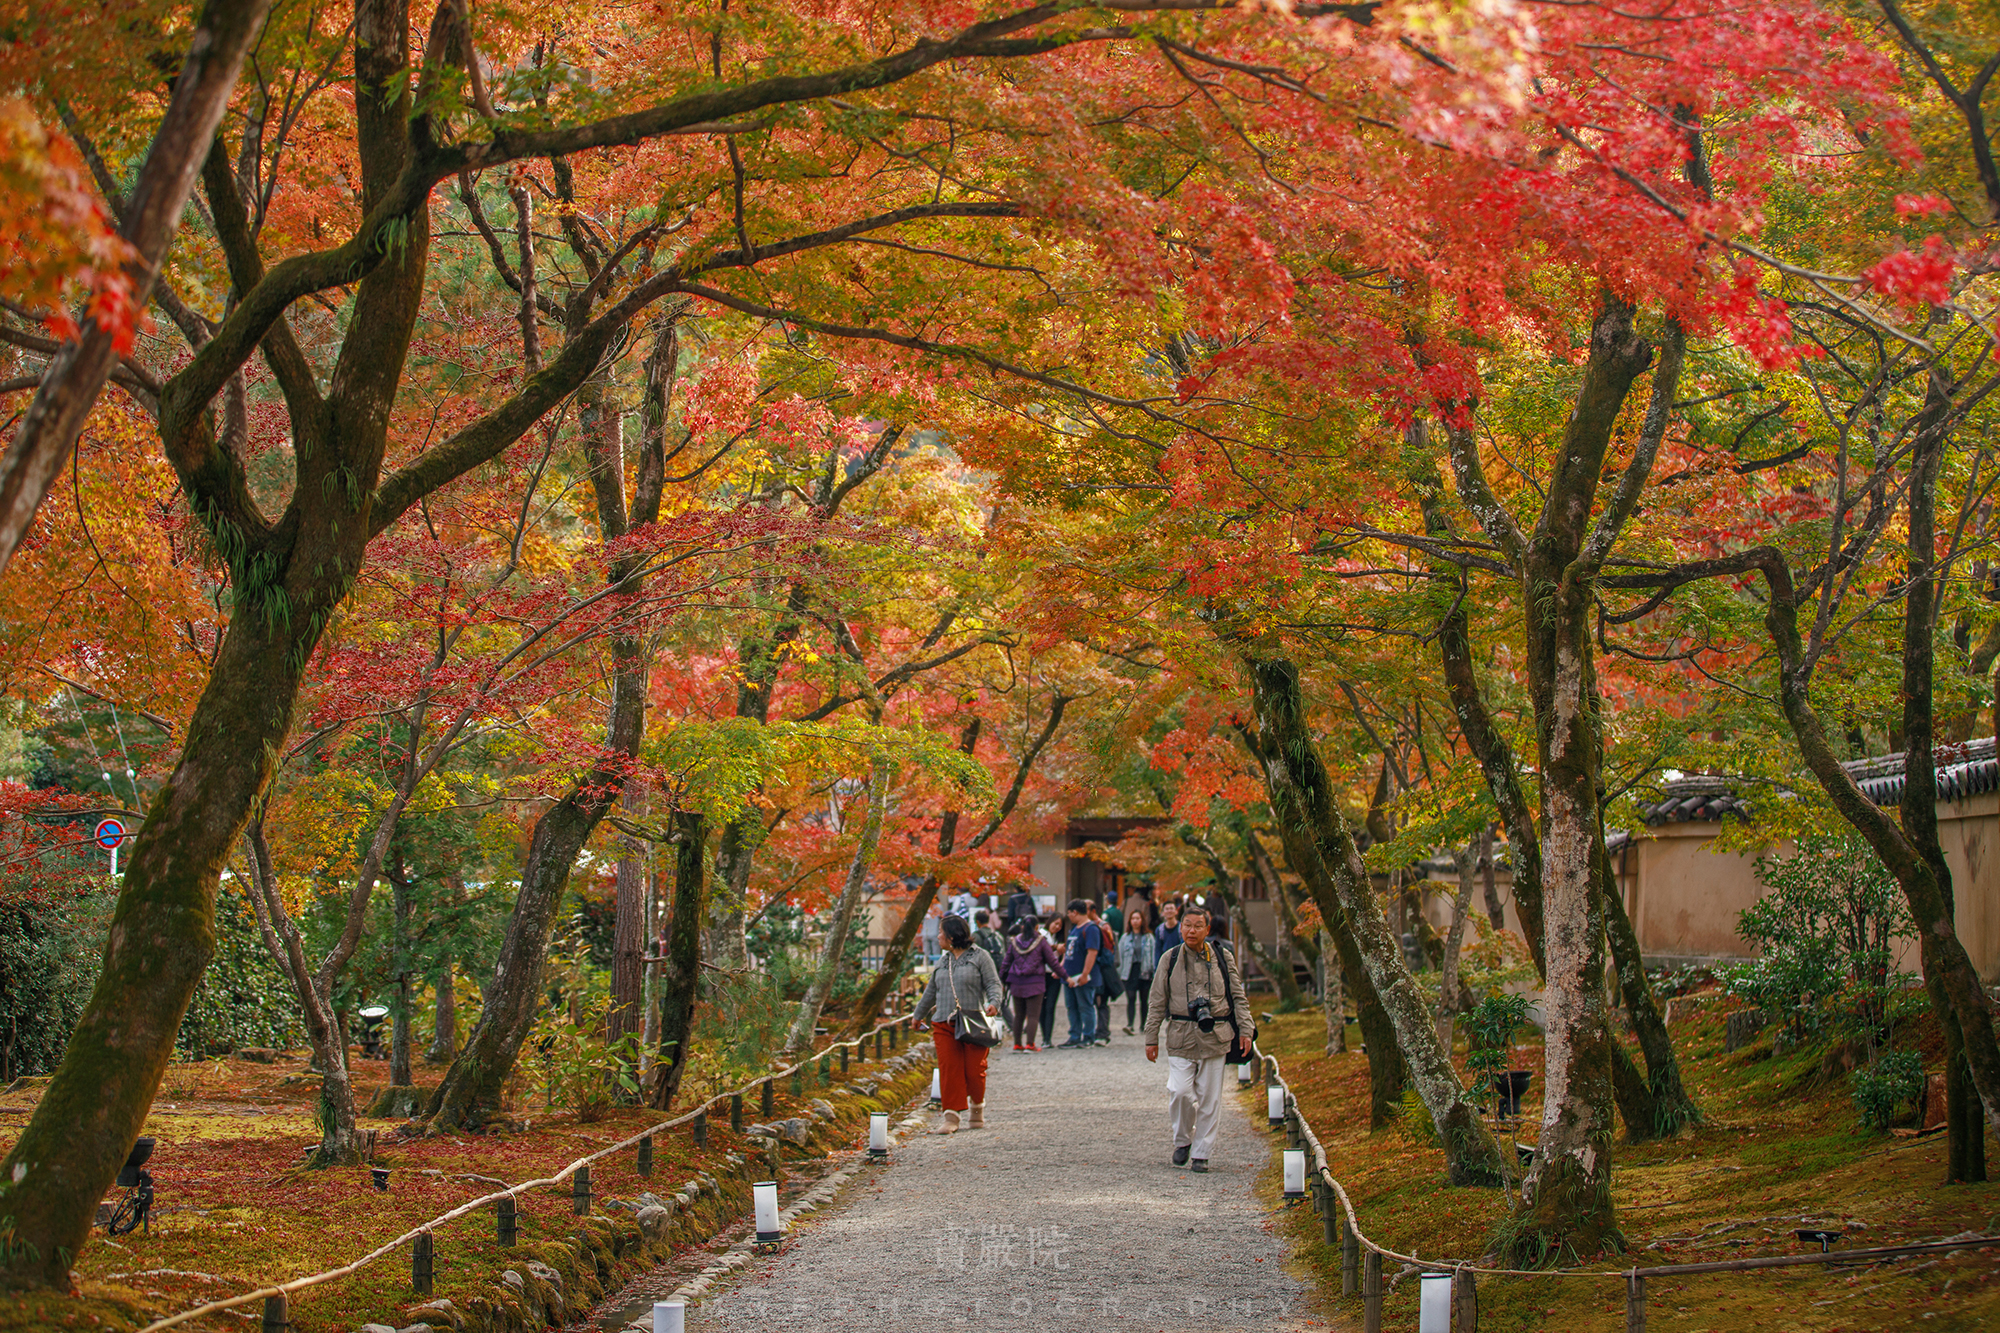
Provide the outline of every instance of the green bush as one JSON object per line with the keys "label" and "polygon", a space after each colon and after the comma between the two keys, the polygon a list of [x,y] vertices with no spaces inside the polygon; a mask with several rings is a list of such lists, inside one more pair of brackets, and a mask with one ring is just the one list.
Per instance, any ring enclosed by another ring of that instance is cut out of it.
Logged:
{"label": "green bush", "polygon": [[1903,980],[1892,973],[1891,938],[1912,931],[1909,914],[1896,883],[1865,843],[1852,832],[1801,836],[1791,856],[1758,859],[1756,873],[1769,892],[1739,915],[1739,934],[1758,947],[1762,956],[1750,963],[1723,969],[1724,988],[1764,1010],[1797,1043],[1815,1036],[1829,1023],[1862,1034],[1872,1043],[1885,1037],[1889,996]]}
{"label": "green bush", "polygon": [[96,980],[112,899],[101,883],[63,901],[17,900],[0,905],[0,1080],[51,1073],[59,1061]]}
{"label": "green bush", "polygon": [[1915,1103],[1923,1088],[1924,1079],[1920,1055],[1915,1051],[1892,1050],[1881,1052],[1873,1065],[1855,1071],[1851,1077],[1851,1092],[1866,1124],[1878,1130],[1886,1130],[1904,1105]]}
{"label": "green bush", "polygon": [[303,1025],[292,984],[270,955],[245,894],[227,879],[219,889],[215,907],[216,949],[189,1004],[176,1038],[176,1055],[182,1059],[201,1059],[228,1054],[244,1047],[292,1048],[304,1042]]}

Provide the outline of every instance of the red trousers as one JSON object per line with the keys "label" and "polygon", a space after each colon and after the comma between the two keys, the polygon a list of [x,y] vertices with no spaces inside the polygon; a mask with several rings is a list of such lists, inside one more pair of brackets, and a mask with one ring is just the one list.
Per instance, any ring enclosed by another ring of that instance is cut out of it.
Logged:
{"label": "red trousers", "polygon": [[985,1102],[988,1048],[957,1041],[950,1023],[932,1023],[932,1032],[940,1079],[941,1107],[946,1110],[964,1112],[970,1103],[981,1104]]}

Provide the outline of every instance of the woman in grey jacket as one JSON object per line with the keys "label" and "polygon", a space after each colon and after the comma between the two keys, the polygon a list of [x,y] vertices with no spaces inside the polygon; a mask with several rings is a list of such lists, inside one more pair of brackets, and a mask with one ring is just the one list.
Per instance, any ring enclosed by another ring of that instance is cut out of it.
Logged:
{"label": "woman in grey jacket", "polygon": [[983,1127],[988,1048],[956,1039],[952,1021],[957,1012],[998,1014],[1001,994],[998,972],[989,953],[973,945],[971,925],[962,917],[947,915],[941,927],[945,952],[930,976],[914,1015],[919,1023],[929,1017],[938,1066],[943,1123],[938,1133],[949,1134],[958,1131],[961,1113],[969,1110],[969,1128]]}

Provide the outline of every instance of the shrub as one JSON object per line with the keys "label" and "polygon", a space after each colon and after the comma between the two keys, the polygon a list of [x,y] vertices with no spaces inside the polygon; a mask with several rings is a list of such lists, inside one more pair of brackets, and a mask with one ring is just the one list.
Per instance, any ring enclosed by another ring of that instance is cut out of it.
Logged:
{"label": "shrub", "polygon": [[1894,880],[1862,839],[1851,833],[1802,835],[1792,855],[1757,860],[1757,875],[1769,892],[1739,915],[1738,932],[1762,951],[1757,961],[1723,970],[1724,986],[1786,1025],[1787,1035],[1796,1043],[1817,1034],[1830,1017],[1874,1042],[1883,1035],[1889,994],[1901,980],[1892,976],[1891,937],[1912,931],[1910,916]]}
{"label": "shrub", "polygon": [[1920,1056],[1916,1051],[1891,1050],[1881,1052],[1873,1065],[1855,1071],[1851,1078],[1851,1092],[1866,1124],[1878,1130],[1887,1129],[1905,1104],[1914,1105],[1923,1088],[1924,1079]]}

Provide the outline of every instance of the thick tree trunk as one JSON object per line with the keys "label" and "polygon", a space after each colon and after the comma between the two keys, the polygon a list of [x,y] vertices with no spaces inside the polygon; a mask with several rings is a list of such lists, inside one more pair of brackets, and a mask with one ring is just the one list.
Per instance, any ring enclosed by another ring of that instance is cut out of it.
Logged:
{"label": "thick tree trunk", "polygon": [[676,811],[672,819],[676,845],[674,897],[665,930],[666,952],[659,975],[659,1020],[651,1104],[660,1111],[670,1110],[690,1060],[693,1018],[699,991],[705,895],[707,877],[706,822],[700,814]]}
{"label": "thick tree trunk", "polygon": [[[1523,1207],[1510,1226],[1509,1246],[1515,1263],[1541,1263],[1554,1253],[1585,1255],[1622,1248],[1610,1194],[1613,1137],[1612,1046],[1604,995],[1605,882],[1598,797],[1602,742],[1589,636],[1596,569],[1584,551],[1606,533],[1611,511],[1593,525],[1594,500],[1610,439],[1633,381],[1652,361],[1652,348],[1634,331],[1631,307],[1614,300],[1607,302],[1593,329],[1590,357],[1540,518],[1521,560],[1522,588],[1534,612],[1527,616],[1527,674],[1536,723],[1542,787],[1541,874],[1547,1013],[1542,1139],[1523,1186]],[[1678,357],[1655,378],[1655,405],[1664,418]]]}
{"label": "thick tree trunk", "polygon": [[423,1057],[425,1063],[436,1064],[447,1063],[455,1057],[457,1046],[456,1017],[453,965],[448,961],[438,973],[434,981],[434,1027],[431,1041]]}
{"label": "thick tree trunk", "polygon": [[718,850],[716,873],[723,892],[713,896],[708,951],[718,967],[739,971],[749,966],[746,935],[746,899],[756,850],[765,833],[760,815],[752,808],[725,823]]}
{"label": "thick tree trunk", "polygon": [[[327,609],[345,586],[301,579],[288,586],[293,614],[287,624],[247,609],[229,619],[206,687],[190,720],[185,748],[139,829],[115,907],[98,980],[66,1047],[62,1061],[0,1172],[0,1216],[12,1221],[0,1284],[68,1288],[70,1270],[88,1237],[97,1204],[111,1185],[140,1131],[172,1052],[180,1022],[214,946],[214,897],[220,873],[284,744],[304,664]],[[315,553],[339,560],[322,544]]]}
{"label": "thick tree trunk", "polygon": [[1434,1120],[1453,1184],[1499,1185],[1508,1175],[1508,1162],[1467,1098],[1447,1052],[1440,1048],[1428,1008],[1380,911],[1354,841],[1333,813],[1331,784],[1306,725],[1298,672],[1289,662],[1257,656],[1244,644],[1244,661],[1251,675],[1263,773],[1274,811],[1287,824],[1303,823],[1298,814],[1315,811],[1318,834],[1311,846],[1287,846],[1287,859],[1318,897],[1323,917],[1342,916],[1408,1067],[1410,1080]]}
{"label": "thick tree trunk", "polygon": [[782,1051],[787,1058],[798,1058],[811,1050],[818,1018],[840,969],[858,903],[872,867],[895,769],[887,755],[878,755],[872,760],[864,819],[846,881],[829,925],[822,960],[800,1004]]}
{"label": "thick tree trunk", "polygon": [[[613,958],[607,1035],[612,1044],[638,1034],[642,1024],[647,895],[645,849],[636,837],[621,836],[616,871]],[[624,804],[627,811],[636,818],[644,818],[646,801],[636,785],[627,788]]]}
{"label": "thick tree trunk", "polygon": [[[1326,883],[1316,821],[1322,812],[1289,802],[1282,806],[1274,800],[1271,807],[1286,862],[1320,910],[1324,937],[1332,942],[1333,954],[1322,953],[1322,968],[1339,976],[1341,988],[1353,995],[1363,1048],[1370,1067],[1370,1129],[1379,1129],[1391,1124],[1399,1113],[1402,1094],[1409,1081],[1408,1067],[1394,1029],[1380,1003],[1337,895]],[[1262,770],[1261,740],[1245,731],[1240,736]],[[1339,816],[1329,808],[1323,818],[1335,820]]]}

